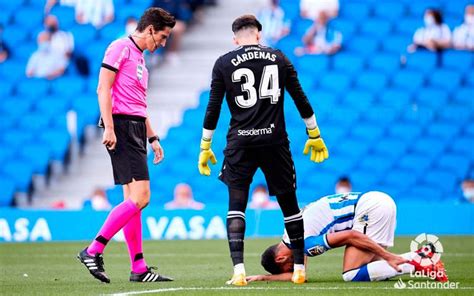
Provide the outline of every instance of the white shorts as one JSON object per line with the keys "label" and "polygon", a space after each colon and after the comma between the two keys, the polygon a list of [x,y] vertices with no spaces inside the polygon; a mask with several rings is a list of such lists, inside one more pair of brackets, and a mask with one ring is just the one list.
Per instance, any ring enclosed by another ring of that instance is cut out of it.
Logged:
{"label": "white shorts", "polygon": [[365,193],[361,196],[356,206],[353,227],[352,229],[365,234],[375,242],[384,247],[392,247],[394,243],[394,235],[396,224],[396,206],[392,198],[388,195],[382,192],[374,191]]}

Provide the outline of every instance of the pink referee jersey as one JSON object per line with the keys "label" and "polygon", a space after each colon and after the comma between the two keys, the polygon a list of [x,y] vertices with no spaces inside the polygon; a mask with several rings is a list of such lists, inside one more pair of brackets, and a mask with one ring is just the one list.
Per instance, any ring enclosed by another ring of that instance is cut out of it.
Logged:
{"label": "pink referee jersey", "polygon": [[147,105],[146,100],[146,95],[148,84],[148,71],[146,67],[142,50],[136,44],[131,37],[127,37],[112,42],[107,49],[103,61],[102,66],[117,73],[112,88],[112,114],[122,114],[147,117],[146,109]]}

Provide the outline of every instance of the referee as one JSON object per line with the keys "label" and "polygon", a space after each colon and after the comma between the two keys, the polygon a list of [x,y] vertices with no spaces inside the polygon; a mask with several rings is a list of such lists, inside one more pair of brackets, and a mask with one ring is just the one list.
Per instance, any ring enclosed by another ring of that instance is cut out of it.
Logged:
{"label": "referee", "polygon": [[243,262],[245,221],[245,211],[248,200],[249,186],[258,167],[263,171],[271,194],[276,196],[283,213],[285,225],[293,249],[294,263],[292,281],[297,284],[304,283],[306,278],[304,266],[304,226],[296,196],[296,176],[284,120],[284,90],[287,89],[294,101],[298,110],[306,125],[309,138],[305,144],[304,153],[311,151],[311,161],[321,162],[328,158],[328,151],[320,135],[313,110],[301,87],[294,67],[281,51],[260,45],[262,25],[253,15],[244,15],[233,21],[234,43],[239,46],[234,50],[218,58],[213,67],[210,97],[205,116],[198,167],[201,174],[210,175],[209,161],[216,163],[215,155],[210,148],[212,139],[218,120],[224,95],[231,113],[231,119],[227,137],[227,145],[224,151],[225,158],[219,177],[229,188],[229,208],[227,218],[227,230],[230,252],[234,267],[234,276],[226,283],[242,287],[247,284]]}
{"label": "referee", "polygon": [[175,23],[175,18],[165,10],[153,7],[146,10],[139,21],[136,30],[132,35],[112,42],[106,50],[99,76],[99,83],[97,91],[101,114],[101,124],[104,128],[103,143],[106,147],[111,159],[115,184],[123,184],[124,201],[112,209],[96,237],[89,246],[78,254],[78,258],[95,278],[103,282],[110,283],[109,279],[105,272],[102,254],[104,249],[111,238],[122,228],[124,234],[131,260],[131,270],[130,281],[137,282],[147,282],[170,281],[171,279],[153,272],[151,268],[145,262],[142,249],[142,237],[141,210],[146,207],[150,199],[150,187],[147,163],[147,137],[154,154],[154,164],[158,164],[165,157],[158,138],[153,130],[146,111],[147,103],[148,74],[143,53],[144,49],[152,52],[165,45]]}

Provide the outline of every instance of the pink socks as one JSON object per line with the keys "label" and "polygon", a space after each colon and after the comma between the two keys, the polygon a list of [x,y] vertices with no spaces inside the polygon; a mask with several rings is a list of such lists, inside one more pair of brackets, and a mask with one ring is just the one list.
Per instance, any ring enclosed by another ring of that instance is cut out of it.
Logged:
{"label": "pink socks", "polygon": [[141,211],[132,217],[124,227],[123,230],[129,252],[131,264],[131,268],[132,272],[137,273],[142,273],[147,270],[147,266],[143,256],[142,243],[142,232],[141,215]]}
{"label": "pink socks", "polygon": [[[87,249],[88,255],[94,255],[98,253],[102,253],[106,245],[111,238],[121,229],[135,216],[142,211],[134,204],[134,202],[129,199],[118,205],[112,209],[97,236],[90,245]],[[140,224],[140,235],[141,233],[141,222]],[[141,234],[140,236],[140,246],[141,244]]]}

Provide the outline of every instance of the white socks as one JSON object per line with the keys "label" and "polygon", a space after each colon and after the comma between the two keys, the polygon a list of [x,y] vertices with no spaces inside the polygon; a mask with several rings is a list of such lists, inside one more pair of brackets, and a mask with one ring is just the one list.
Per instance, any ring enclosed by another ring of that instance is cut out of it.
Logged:
{"label": "white socks", "polygon": [[303,264],[294,264],[294,271],[301,270],[305,271],[305,265]]}
{"label": "white socks", "polygon": [[246,274],[244,265],[243,263],[239,263],[234,266],[234,274]]}

